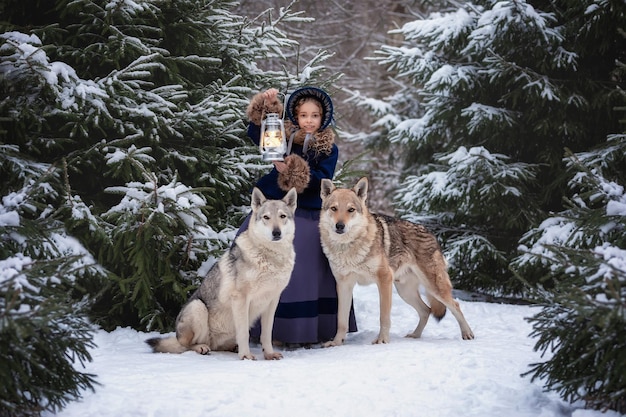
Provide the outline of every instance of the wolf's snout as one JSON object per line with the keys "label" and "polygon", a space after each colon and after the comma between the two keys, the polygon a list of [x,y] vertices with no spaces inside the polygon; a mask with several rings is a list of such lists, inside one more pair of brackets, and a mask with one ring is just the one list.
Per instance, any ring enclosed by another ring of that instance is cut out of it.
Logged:
{"label": "wolf's snout", "polygon": [[275,228],[277,229],[273,229],[272,234],[272,236],[274,241],[280,240],[282,236],[281,231],[282,230]]}
{"label": "wolf's snout", "polygon": [[341,222],[337,222],[335,226],[336,233],[341,234],[343,234],[345,231],[345,223]]}

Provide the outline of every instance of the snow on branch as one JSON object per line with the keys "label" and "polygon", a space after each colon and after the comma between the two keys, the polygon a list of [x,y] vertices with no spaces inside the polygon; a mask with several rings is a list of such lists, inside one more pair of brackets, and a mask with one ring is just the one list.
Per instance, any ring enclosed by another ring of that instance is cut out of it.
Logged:
{"label": "snow on branch", "polygon": [[478,103],[473,103],[461,111],[461,115],[469,118],[467,125],[470,133],[475,133],[486,124],[505,124],[509,126],[514,126],[515,114],[509,110],[503,108],[499,108]]}
{"label": "snow on branch", "polygon": [[80,103],[88,103],[92,106],[102,110],[106,110],[102,100],[108,97],[106,91],[93,81],[80,79],[73,68],[63,62],[50,62],[47,55],[43,49],[41,41],[36,35],[28,35],[18,32],[7,32],[0,35],[0,40],[4,40],[0,48],[0,73],[8,80],[14,83],[28,84],[31,94],[31,99],[41,94],[41,90],[47,89],[55,95],[55,99],[61,110],[77,110]]}
{"label": "snow on branch", "polygon": [[391,34],[399,33],[403,35],[406,40],[415,41],[426,44],[431,49],[440,49],[441,45],[446,45],[454,43],[473,27],[476,16],[474,12],[462,8],[450,13],[432,13],[427,20],[416,20],[405,24],[402,28],[390,31]]}
{"label": "snow on branch", "polygon": [[504,155],[491,153],[483,147],[473,147],[468,149],[461,145],[455,152],[436,156],[438,161],[444,164],[437,170],[420,175],[407,177],[397,194],[399,203],[406,207],[410,207],[417,212],[427,213],[439,211],[435,207],[455,206],[456,210],[468,214],[477,210],[476,205],[487,204],[497,200],[501,201],[502,197],[519,198],[524,195],[523,185],[534,178],[535,174],[531,165],[523,163],[507,163],[508,156]]}
{"label": "snow on branch", "polygon": [[478,50],[482,49],[486,50],[494,48],[494,43],[498,42],[502,32],[510,31],[511,27],[515,27],[524,32],[532,32],[540,35],[535,39],[542,39],[546,46],[561,41],[563,38],[558,29],[553,28],[549,25],[556,21],[554,14],[542,12],[535,10],[533,6],[525,2],[513,1],[499,1],[492,8],[484,11],[479,17],[475,28],[469,37],[468,49]]}

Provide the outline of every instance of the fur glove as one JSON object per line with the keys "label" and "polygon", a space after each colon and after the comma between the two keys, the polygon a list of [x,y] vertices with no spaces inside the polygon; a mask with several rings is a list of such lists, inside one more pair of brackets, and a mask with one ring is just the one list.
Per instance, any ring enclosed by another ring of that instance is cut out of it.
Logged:
{"label": "fur glove", "polygon": [[292,154],[285,157],[284,161],[287,166],[287,170],[278,174],[278,186],[284,191],[288,191],[294,186],[299,194],[307,187],[310,180],[310,171],[308,163],[301,157],[294,154]]}
{"label": "fur glove", "polygon": [[260,126],[263,118],[268,113],[277,113],[281,115],[283,111],[283,105],[277,96],[274,100],[266,101],[262,92],[253,96],[247,108],[246,113],[248,120],[256,125]]}

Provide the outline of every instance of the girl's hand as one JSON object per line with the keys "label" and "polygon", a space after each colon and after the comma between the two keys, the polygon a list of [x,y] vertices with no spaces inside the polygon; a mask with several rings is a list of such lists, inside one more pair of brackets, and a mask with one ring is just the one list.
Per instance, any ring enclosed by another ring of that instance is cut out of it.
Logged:
{"label": "girl's hand", "polygon": [[263,92],[263,96],[265,100],[272,101],[276,99],[279,92],[276,88],[271,88]]}
{"label": "girl's hand", "polygon": [[284,162],[280,161],[273,161],[273,163],[276,168],[278,172],[282,173],[286,171],[287,171],[287,166]]}

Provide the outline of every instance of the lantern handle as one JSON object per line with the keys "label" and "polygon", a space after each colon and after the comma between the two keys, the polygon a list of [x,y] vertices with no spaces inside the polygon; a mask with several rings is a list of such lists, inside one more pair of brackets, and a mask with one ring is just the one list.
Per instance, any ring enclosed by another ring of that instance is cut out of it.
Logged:
{"label": "lantern handle", "polygon": [[[278,91],[276,96],[281,95],[283,96],[283,110],[282,114],[281,119],[284,122],[286,114],[286,108],[287,100],[288,96],[284,93]],[[261,120],[265,119],[266,113],[266,100],[264,97],[263,102]]]}
{"label": "lantern handle", "polygon": [[286,94],[279,92],[278,91],[277,95],[280,94],[283,96],[283,113],[281,118],[283,121],[284,122],[286,114],[287,98],[288,98],[287,94]]}

